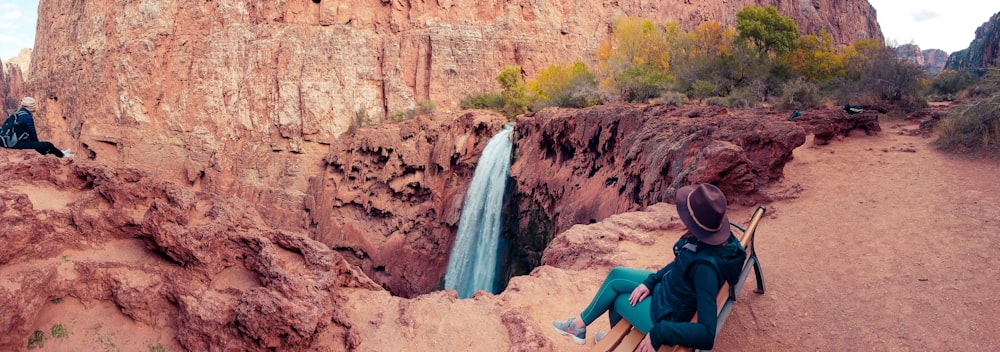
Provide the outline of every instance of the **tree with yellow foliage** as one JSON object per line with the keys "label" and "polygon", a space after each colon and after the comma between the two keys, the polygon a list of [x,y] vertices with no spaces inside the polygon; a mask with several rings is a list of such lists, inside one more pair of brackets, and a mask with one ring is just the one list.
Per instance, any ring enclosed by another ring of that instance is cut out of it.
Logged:
{"label": "tree with yellow foliage", "polygon": [[615,20],[613,30],[610,36],[600,44],[595,53],[600,64],[600,71],[603,77],[602,84],[609,89],[616,92],[626,101],[642,101],[657,96],[663,92],[669,82],[669,44],[662,29],[654,24],[652,20],[628,17],[622,17]]}
{"label": "tree with yellow foliage", "polygon": [[531,108],[536,111],[545,107],[553,106],[582,108],[596,105],[601,102],[600,95],[597,89],[595,77],[583,62],[578,61],[569,66],[559,65],[552,65],[547,69],[540,71],[537,78],[528,82],[528,90],[531,94]]}
{"label": "tree with yellow foliage", "polygon": [[818,35],[807,35],[799,37],[796,47],[788,56],[788,61],[795,72],[812,82],[825,82],[844,75],[844,63],[841,56],[834,49],[832,34],[824,30]]}

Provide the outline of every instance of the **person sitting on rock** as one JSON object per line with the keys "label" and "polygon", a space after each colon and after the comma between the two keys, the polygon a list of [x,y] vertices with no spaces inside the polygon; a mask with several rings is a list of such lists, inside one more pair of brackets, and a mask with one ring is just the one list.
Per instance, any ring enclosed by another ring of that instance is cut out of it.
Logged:
{"label": "person sitting on rock", "polygon": [[[687,228],[687,233],[680,238],[673,247],[675,259],[657,272],[631,268],[619,267],[612,269],[587,307],[577,316],[552,323],[560,334],[569,336],[578,344],[586,344],[586,327],[607,310],[612,327],[623,317],[639,330],[646,334],[636,352],[655,352],[661,345],[681,345],[699,349],[712,349],[715,340],[717,317],[716,296],[724,282],[734,283],[738,279],[747,254],[737,238],[732,234],[726,212],[727,201],[722,191],[710,183],[684,186],[676,191],[676,207],[680,218]],[[697,322],[690,322],[695,313],[699,313]],[[597,333],[594,341],[600,340],[603,334]]]}
{"label": "person sitting on rock", "polygon": [[42,155],[51,154],[61,158],[72,156],[71,149],[60,150],[54,146],[51,142],[43,141],[39,141],[35,127],[32,112],[36,111],[36,100],[31,97],[24,97],[21,101],[21,105],[20,109],[11,114],[8,119],[14,119],[11,128],[13,138],[4,137],[3,145],[12,149],[33,149]]}

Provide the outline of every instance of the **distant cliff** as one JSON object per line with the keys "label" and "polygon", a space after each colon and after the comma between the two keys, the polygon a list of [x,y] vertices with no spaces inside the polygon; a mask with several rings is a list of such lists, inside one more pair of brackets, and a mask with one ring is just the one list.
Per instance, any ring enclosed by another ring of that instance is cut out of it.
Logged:
{"label": "distant cliff", "polygon": [[982,73],[982,69],[1000,63],[997,56],[1000,56],[1000,11],[992,16],[989,20],[977,29],[975,33],[975,38],[970,44],[968,48],[951,54],[946,64],[946,68],[959,70],[960,69],[972,70]]}
{"label": "distant cliff", "polygon": [[943,69],[948,57],[947,53],[939,49],[932,49],[922,50],[917,44],[904,44],[893,48],[898,58],[905,60],[918,65],[924,67],[926,73],[931,76],[935,75]]}
{"label": "distant cliff", "polygon": [[940,49],[929,49],[921,51],[924,61],[924,65],[929,75],[935,75],[944,69],[949,56],[948,53]]}
{"label": "distant cliff", "polygon": [[7,114],[18,108],[21,96],[23,91],[24,77],[19,66],[9,63],[0,62],[0,66],[3,68],[0,72],[0,107],[2,109],[0,118],[6,118]]}
{"label": "distant cliff", "polygon": [[520,64],[529,77],[552,64],[593,60],[593,51],[610,30],[613,18],[624,15],[647,17],[659,22],[678,21],[685,29],[710,20],[733,26],[737,11],[750,4],[773,5],[796,21],[804,34],[828,29],[838,46],[868,38],[883,39],[873,9],[866,0],[760,1],[643,1],[534,1],[522,0],[458,1],[367,0],[359,1],[265,1],[231,0],[206,2],[98,0],[43,0],[39,6],[38,37],[28,91],[41,99],[39,124],[42,132],[59,145],[75,148],[77,156],[135,167],[209,191],[234,195],[261,205],[275,226],[304,229],[308,221],[302,214],[303,193],[312,177],[323,171],[322,158],[344,133],[367,115],[376,120],[417,107],[421,102],[432,101],[440,114],[457,109],[458,102],[468,94],[499,89],[496,76],[505,65]]}
{"label": "distant cliff", "polygon": [[[9,65],[15,66],[19,68],[22,74],[26,79],[30,74],[30,65],[32,53],[33,50],[29,48],[21,49],[17,56],[11,58],[5,62]],[[8,69],[5,64],[4,70],[7,71]]]}
{"label": "distant cliff", "polygon": [[893,48],[898,58],[902,59],[921,66],[925,64],[923,55],[919,46],[915,44],[904,44]]}

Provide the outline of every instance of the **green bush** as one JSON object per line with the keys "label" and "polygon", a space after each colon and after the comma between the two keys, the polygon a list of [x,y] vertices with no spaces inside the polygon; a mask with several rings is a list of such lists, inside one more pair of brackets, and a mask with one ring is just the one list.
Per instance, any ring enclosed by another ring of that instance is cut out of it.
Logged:
{"label": "green bush", "polygon": [[690,90],[691,97],[700,101],[713,96],[718,96],[717,91],[717,84],[704,80],[697,80],[691,85]]}
{"label": "green bush", "polygon": [[52,326],[51,331],[51,335],[56,338],[66,338],[70,335],[69,334],[66,328],[61,324],[56,324]]}
{"label": "green bush", "polygon": [[44,347],[44,341],[46,337],[44,332],[40,330],[35,330],[32,335],[28,340],[27,346],[29,350],[30,349],[40,348]]}
{"label": "green bush", "polygon": [[487,109],[499,111],[503,110],[504,102],[503,97],[498,93],[482,93],[480,94],[468,96],[461,101],[460,106],[464,109]]}
{"label": "green bush", "polygon": [[404,111],[397,112],[389,116],[388,115],[388,120],[398,122],[414,118],[419,115],[423,115],[432,114],[435,108],[434,103],[429,101],[426,101],[418,103],[417,107],[404,110]]}
{"label": "green bush", "polygon": [[815,84],[804,79],[799,79],[790,81],[785,83],[782,87],[782,94],[780,98],[780,106],[786,109],[808,109],[816,107],[820,105],[822,98],[819,87]]}
{"label": "green bush", "polygon": [[595,77],[583,62],[579,61],[568,67],[557,65],[552,65],[548,68],[540,72],[538,78],[529,82],[528,86],[532,94],[530,106],[535,111],[551,106],[578,108],[588,107],[600,104],[602,99],[598,90]]}
{"label": "green bush", "polygon": [[615,76],[616,85],[621,99],[627,102],[644,102],[649,99],[657,97],[665,92],[670,81],[663,71],[649,67],[641,66],[634,66],[626,69]]}
{"label": "green bush", "polygon": [[930,94],[941,96],[952,96],[965,89],[975,82],[975,80],[972,75],[965,71],[943,70],[936,75],[932,81],[930,87]]}
{"label": "green bush", "polygon": [[727,107],[729,106],[729,100],[725,97],[710,97],[706,99],[705,98],[705,103],[710,106],[714,106]]}
{"label": "green bush", "polygon": [[520,66],[507,66],[500,73],[497,78],[503,90],[499,93],[483,93],[465,97],[459,104],[464,109],[488,109],[498,111],[503,113],[510,118],[527,111],[528,99],[526,92],[527,89],[522,76],[522,70]]}
{"label": "green bush", "polygon": [[739,108],[743,109],[748,108],[751,106],[750,102],[746,99],[740,96],[736,95],[731,95],[726,97],[726,103],[728,107],[735,108]]}
{"label": "green bush", "polygon": [[954,151],[968,151],[987,150],[1000,151],[1000,99],[994,97],[993,99],[977,102],[956,108],[952,114],[940,121],[936,129],[938,137],[934,144],[945,150]]}
{"label": "green bush", "polygon": [[993,69],[983,81],[982,88],[985,97],[978,99],[974,102],[956,107],[950,114],[939,122],[936,128],[938,138],[934,143],[942,149],[953,151],[973,151],[986,150],[994,152],[1000,152],[1000,73]]}
{"label": "green bush", "polygon": [[735,107],[744,107],[748,108],[753,107],[761,100],[749,87],[741,87],[737,89],[730,93],[729,98],[731,100],[731,104]]}
{"label": "green bush", "polygon": [[656,103],[661,104],[675,106],[679,106],[684,105],[687,101],[687,97],[685,94],[678,92],[667,92],[662,95],[657,99]]}

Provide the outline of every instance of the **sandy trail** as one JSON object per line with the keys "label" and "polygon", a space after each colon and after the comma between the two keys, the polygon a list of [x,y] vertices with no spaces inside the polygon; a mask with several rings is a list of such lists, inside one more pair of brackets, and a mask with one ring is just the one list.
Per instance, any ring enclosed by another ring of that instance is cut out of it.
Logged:
{"label": "sandy trail", "polygon": [[757,248],[763,264],[767,293],[758,297],[744,287],[744,296],[725,327],[715,350],[863,349],[884,351],[935,350],[997,350],[1000,340],[996,324],[1000,319],[1000,252],[996,243],[1000,236],[1000,163],[989,160],[970,160],[936,151],[930,144],[931,139],[900,134],[916,125],[890,121],[881,123],[885,131],[877,136],[854,135],[828,146],[816,147],[809,142],[795,151],[795,159],[786,166],[786,178],[774,188],[802,188],[798,198],[769,203],[769,216],[760,224]]}

